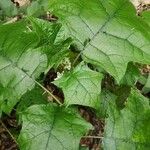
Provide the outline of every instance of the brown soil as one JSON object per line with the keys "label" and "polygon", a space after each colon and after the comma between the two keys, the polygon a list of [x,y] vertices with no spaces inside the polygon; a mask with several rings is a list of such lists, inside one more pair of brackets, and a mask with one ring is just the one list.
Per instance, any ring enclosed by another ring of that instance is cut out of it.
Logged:
{"label": "brown soil", "polygon": [[6,127],[4,123],[3,124],[2,120],[0,120],[0,150],[19,150],[17,145],[10,135],[8,131],[8,129],[6,129]]}

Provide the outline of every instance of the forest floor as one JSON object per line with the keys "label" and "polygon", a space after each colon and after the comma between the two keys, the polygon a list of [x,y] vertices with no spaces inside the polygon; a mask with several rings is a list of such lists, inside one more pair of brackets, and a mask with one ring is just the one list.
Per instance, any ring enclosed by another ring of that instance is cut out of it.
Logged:
{"label": "forest floor", "polygon": [[[20,130],[20,126],[17,125],[17,121],[16,116],[14,111],[9,115],[11,116],[7,116],[7,115],[0,120],[0,150],[19,150],[16,140],[14,139],[14,135],[16,135],[15,138],[17,138],[17,134]],[[93,135],[97,136],[97,134],[102,134],[103,130],[104,122],[101,120],[97,119],[95,115],[90,111],[85,108],[79,108],[80,113],[82,117],[83,117],[94,125],[95,129],[94,131],[90,131],[89,135]],[[146,9],[150,9],[150,0],[131,0],[137,9],[137,14],[139,15],[141,11],[142,11]],[[99,150],[99,147],[100,139],[82,139],[81,141],[81,145],[86,146],[88,146],[90,150]],[[13,0],[13,2],[17,3],[21,6],[26,4],[29,3],[29,0]],[[13,137],[12,135],[13,133]]]}

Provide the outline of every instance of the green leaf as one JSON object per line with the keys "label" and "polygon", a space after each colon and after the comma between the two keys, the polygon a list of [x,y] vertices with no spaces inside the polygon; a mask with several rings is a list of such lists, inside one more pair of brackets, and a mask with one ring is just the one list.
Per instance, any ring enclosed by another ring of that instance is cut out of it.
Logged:
{"label": "green leaf", "polygon": [[24,111],[30,106],[36,104],[46,104],[48,102],[47,98],[47,94],[45,93],[44,95],[44,92],[40,87],[36,85],[35,88],[30,91],[29,91],[22,96],[19,103],[17,107],[17,113],[20,113]]}
{"label": "green leaf", "polygon": [[128,62],[137,62],[145,64],[150,64],[150,46],[149,42],[150,40],[150,26],[144,22],[141,18],[136,16],[136,12],[134,6],[127,0],[91,0],[87,2],[87,0],[49,0],[49,8],[51,12],[57,16],[62,23],[64,31],[64,35],[73,37],[82,52],[84,60],[91,63],[99,66],[103,68],[113,76],[119,82],[125,74]]}
{"label": "green leaf", "polygon": [[34,87],[35,83],[35,78],[37,78],[40,74],[42,72],[46,69],[47,65],[47,59],[46,55],[42,53],[40,49],[36,48],[37,49],[34,48],[37,44],[39,40],[35,33],[33,32],[28,31],[26,27],[26,23],[22,22],[6,25],[1,25],[0,28],[0,88],[2,89],[0,92],[0,108],[1,110],[6,112],[10,112],[11,110],[18,101],[21,96],[29,90],[30,90]]}
{"label": "green leaf", "polygon": [[150,72],[147,78],[146,82],[143,88],[142,89],[142,90],[145,94],[150,92]]}
{"label": "green leaf", "polygon": [[137,66],[132,63],[129,63],[125,74],[121,81],[120,80],[120,84],[131,86],[134,86],[140,77],[140,72]]}
{"label": "green leaf", "polygon": [[23,125],[20,136],[18,142],[19,140],[20,149],[23,150],[34,150],[38,149],[43,150],[78,150],[79,148],[79,144],[81,136],[83,136],[92,126],[80,117],[78,113],[72,109],[65,109],[65,108],[54,105],[35,105],[31,107],[25,112],[24,112],[22,117],[23,121]]}
{"label": "green leaf", "polygon": [[47,4],[47,0],[41,0],[43,1],[39,0],[35,0],[37,1],[32,1],[31,3],[27,8],[27,15],[30,16],[39,16],[45,13],[47,10],[48,5]]}
{"label": "green leaf", "polygon": [[102,74],[99,73],[90,69],[85,65],[82,63],[75,68],[75,69],[70,72],[66,73],[59,79],[53,82],[56,85],[63,89],[65,100],[65,104],[66,106],[74,104],[92,107],[96,109],[98,109],[100,104],[100,99],[101,85],[101,81],[103,77]]}
{"label": "green leaf", "polygon": [[150,25],[150,10],[146,10],[148,11],[143,11],[141,15],[146,22]]}
{"label": "green leaf", "polygon": [[34,16],[32,15],[38,16],[44,12],[44,11],[40,5],[37,1],[33,1],[29,7],[27,7],[27,15],[30,16]]}
{"label": "green leaf", "polygon": [[[53,44],[55,41],[57,37],[57,35],[61,27],[61,24],[57,23],[55,24],[44,20],[31,17],[28,18],[31,23],[33,29],[32,30],[36,32],[36,33],[40,39],[39,45],[41,46],[49,44]],[[61,38],[60,40],[62,40]]]}
{"label": "green leaf", "polygon": [[0,0],[0,9],[2,9],[2,14],[5,16],[9,16],[10,17],[17,14],[17,9],[13,3],[9,0]]}
{"label": "green leaf", "polygon": [[119,109],[120,107],[120,109],[124,108],[125,102],[130,94],[131,90],[131,87],[126,85],[118,87],[117,87],[114,93],[115,93],[116,97],[117,95],[116,103]]}
{"label": "green leaf", "polygon": [[89,148],[87,147],[80,147],[79,150],[89,150]]}
{"label": "green leaf", "polygon": [[22,96],[18,105],[17,106],[16,112],[18,119],[19,123],[23,122],[22,121],[22,118],[21,117],[23,116],[19,115],[23,112],[29,107],[36,104],[46,104],[48,103],[48,99],[47,95],[43,90],[42,88],[37,85],[32,90],[27,92]]}
{"label": "green leaf", "polygon": [[72,39],[70,38],[64,39],[64,38],[61,34],[61,24],[54,24],[40,19],[30,18],[30,20],[32,24],[34,30],[40,39],[40,41],[38,45],[41,47],[41,51],[42,51],[47,54],[48,60],[48,70],[53,67],[56,68],[58,67],[61,62],[65,57],[69,55],[69,47],[72,41]]}
{"label": "green leaf", "polygon": [[117,98],[117,96],[113,94],[109,91],[105,89],[104,88],[101,92],[100,99],[100,106],[99,110],[96,111],[98,117],[99,116],[101,118],[107,118],[108,116],[108,111],[109,105],[112,101],[115,102]]}
{"label": "green leaf", "polygon": [[[0,28],[0,58],[0,81],[1,85],[0,85],[2,89],[0,93],[1,94],[0,101],[0,106],[3,111],[7,112],[11,111],[11,110],[18,101],[22,95],[33,88],[35,84],[35,79],[39,76],[41,72],[46,72],[49,68],[54,67],[56,68],[61,62],[69,53],[68,49],[70,44],[72,40],[69,38],[64,40],[60,32],[61,24],[53,24],[45,21],[39,20],[41,19],[29,18],[30,24],[28,24],[24,21],[17,23],[6,25],[1,25]],[[48,61],[48,66],[46,65]]]}
{"label": "green leaf", "polygon": [[150,146],[150,109],[149,100],[143,96],[137,91],[132,89],[130,96],[128,97],[126,105],[124,109],[120,110],[118,110],[115,104],[116,103],[111,102],[110,105],[108,112],[109,116],[106,120],[105,132],[103,141],[104,145],[104,150],[117,150],[115,149],[122,150],[128,150],[126,149],[133,150],[148,150]]}

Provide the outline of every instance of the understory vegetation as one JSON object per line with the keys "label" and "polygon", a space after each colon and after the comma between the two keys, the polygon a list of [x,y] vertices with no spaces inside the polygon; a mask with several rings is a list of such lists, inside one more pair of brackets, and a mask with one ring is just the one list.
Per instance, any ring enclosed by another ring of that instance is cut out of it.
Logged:
{"label": "understory vegetation", "polygon": [[[14,0],[1,0],[0,3],[0,115],[1,119],[0,123],[12,141],[11,143],[16,145],[12,148],[23,150],[85,150],[89,149],[94,150],[150,150],[150,106],[149,102],[150,98],[150,12],[148,9],[150,5],[145,5],[142,10],[137,12],[132,3],[128,0],[32,0],[22,4]],[[2,132],[0,129],[0,138],[4,139]],[[0,144],[0,149],[7,149]],[[4,143],[3,139],[0,143]]]}

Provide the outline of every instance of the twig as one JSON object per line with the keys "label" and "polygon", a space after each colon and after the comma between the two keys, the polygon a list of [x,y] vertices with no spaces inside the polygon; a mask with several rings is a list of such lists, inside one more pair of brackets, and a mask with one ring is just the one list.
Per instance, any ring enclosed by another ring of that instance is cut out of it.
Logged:
{"label": "twig", "polygon": [[103,139],[105,137],[95,136],[82,136],[82,138],[86,138],[99,139]]}
{"label": "twig", "polygon": [[[41,84],[37,81],[24,71],[23,72],[30,78],[39,86],[52,97],[54,98],[54,99],[60,106],[63,105],[59,100],[57,97],[56,97],[48,90]],[[20,69],[20,68],[19,67],[19,69]],[[22,70],[22,69],[21,68],[21,70]]]}
{"label": "twig", "polygon": [[73,62],[72,65],[73,67],[81,55],[82,54],[82,50],[77,56]]}
{"label": "twig", "polygon": [[54,98],[54,99],[60,106],[63,105],[56,96],[55,96],[48,90],[42,85],[38,82],[35,80],[33,81],[39,86],[52,97]]}
{"label": "twig", "polygon": [[15,138],[7,128],[3,122],[2,121],[1,119],[0,122],[5,129],[9,134],[13,140],[17,145],[19,145]]}

